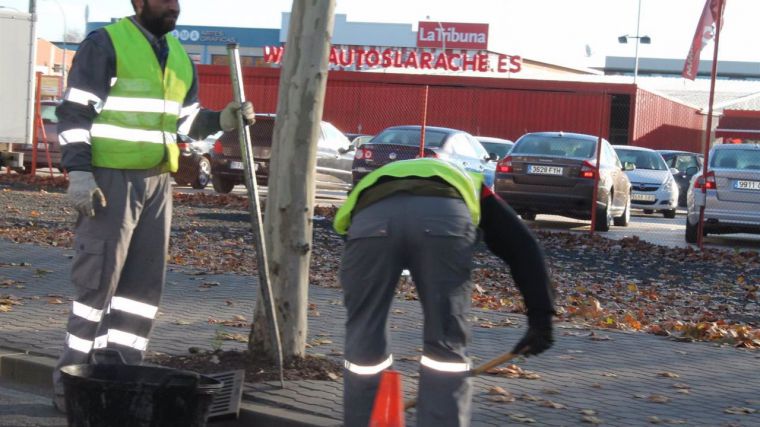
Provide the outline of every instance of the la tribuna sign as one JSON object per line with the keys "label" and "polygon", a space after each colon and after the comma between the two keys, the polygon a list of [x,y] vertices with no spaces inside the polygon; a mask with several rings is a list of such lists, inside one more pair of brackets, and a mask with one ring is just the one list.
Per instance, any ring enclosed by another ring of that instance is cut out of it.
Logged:
{"label": "la tribuna sign", "polygon": [[[427,70],[465,71],[484,72],[511,73],[521,72],[523,59],[519,56],[500,54],[488,54],[479,52],[469,53],[465,51],[460,53],[443,51],[439,52],[431,52],[423,50],[404,50],[393,48],[382,49],[354,47],[343,48],[334,46],[330,48],[329,64],[334,67],[352,67],[358,70],[374,68],[405,68]],[[285,48],[281,46],[265,46],[264,51],[264,61],[268,63],[281,64]]]}

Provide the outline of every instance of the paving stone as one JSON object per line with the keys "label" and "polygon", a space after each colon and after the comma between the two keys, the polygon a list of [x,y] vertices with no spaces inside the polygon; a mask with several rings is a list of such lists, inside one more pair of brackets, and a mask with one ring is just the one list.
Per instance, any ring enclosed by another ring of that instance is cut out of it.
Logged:
{"label": "paving stone", "polygon": [[[580,409],[595,409],[606,426],[650,426],[649,416],[683,421],[690,426],[760,426],[760,414],[730,415],[723,412],[731,406],[752,407],[746,400],[760,397],[760,358],[756,353],[704,343],[680,343],[648,334],[602,331],[612,340],[596,342],[586,337],[563,334],[589,332],[578,325],[558,324],[555,348],[538,357],[520,358],[514,363],[541,376],[538,380],[514,379],[485,375],[474,380],[473,426],[501,426],[515,423],[509,416],[520,413],[535,419],[536,425],[557,426],[582,426]],[[32,351],[40,355],[57,356],[61,349],[73,290],[68,280],[71,250],[10,243],[0,239],[0,277],[23,281],[24,289],[2,290],[22,298],[24,303],[1,315],[0,347]],[[190,346],[211,348],[218,326],[207,323],[210,318],[224,320],[240,314],[251,320],[255,304],[255,278],[233,274],[195,275],[193,269],[173,267],[168,271],[165,292],[149,350],[172,354],[185,353]],[[278,383],[246,384],[245,398],[294,411],[341,419],[342,383],[331,381],[292,381],[282,390]],[[345,316],[340,289],[309,287],[309,301],[317,305],[320,316],[309,316],[309,340],[326,335],[334,344],[309,348],[311,354],[342,351]],[[473,310],[474,319],[496,323],[509,319],[514,326],[487,328],[473,327],[471,353],[476,365],[509,350],[524,332],[525,318],[520,315]],[[422,316],[418,302],[397,300],[393,304],[391,347],[397,358],[420,356]],[[544,408],[537,402],[518,400],[512,403],[495,403],[488,400],[487,390],[493,386],[499,386],[519,396],[526,394],[566,405],[565,409]],[[405,398],[414,397],[419,366],[416,361],[398,360],[394,367],[402,372]],[[634,396],[661,394],[673,399],[666,403],[655,403]],[[224,341],[223,349],[246,349],[245,343]],[[679,394],[674,383],[689,384],[690,394]],[[659,372],[676,372],[680,378],[658,377]],[[218,281],[218,285],[201,291],[201,284]],[[407,415],[407,424],[414,425],[414,410]],[[26,266],[7,265],[14,262],[31,264]],[[59,297],[65,304],[50,304]],[[554,390],[559,394],[545,394],[546,389]],[[230,331],[243,330],[239,328],[224,328]]]}

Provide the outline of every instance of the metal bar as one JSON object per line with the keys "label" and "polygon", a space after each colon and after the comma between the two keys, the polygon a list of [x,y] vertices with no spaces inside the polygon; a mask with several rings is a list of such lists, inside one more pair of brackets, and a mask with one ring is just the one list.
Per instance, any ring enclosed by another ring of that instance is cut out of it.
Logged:
{"label": "metal bar", "polygon": [[[255,238],[260,287],[261,287],[265,310],[271,327],[269,328],[273,347],[277,352],[277,359],[281,385],[284,389],[283,353],[272,289],[269,277],[267,254],[262,220],[260,199],[255,174],[255,164],[249,126],[245,125],[242,114],[238,114],[238,133],[245,173],[245,180],[248,191],[249,199],[248,203],[252,226]],[[238,43],[227,44],[234,101],[241,105],[245,99]]]}

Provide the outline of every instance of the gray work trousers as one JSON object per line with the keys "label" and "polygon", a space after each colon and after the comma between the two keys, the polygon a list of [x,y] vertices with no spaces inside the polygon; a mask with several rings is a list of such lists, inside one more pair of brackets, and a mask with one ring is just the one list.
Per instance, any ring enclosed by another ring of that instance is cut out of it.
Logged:
{"label": "gray work trousers", "polygon": [[68,322],[64,348],[53,374],[53,380],[56,394],[64,394],[59,368],[67,365],[88,363],[92,348],[108,347],[119,350],[127,363],[136,364],[141,362],[159,305],[164,283],[172,210],[172,191],[169,174],[160,172],[158,168],[147,170],[123,170],[96,168],[94,174],[96,182],[105,195],[107,207],[95,206],[95,217],[79,216],[75,229],[74,247],[76,251],[70,276],[77,295]]}
{"label": "gray work trousers", "polygon": [[[368,206],[354,215],[347,239],[340,269],[340,277],[347,314],[344,357],[349,364],[368,366],[381,364],[390,357],[388,315],[402,270],[409,269],[420,299],[424,315],[424,355],[440,362],[468,362],[466,347],[470,338],[470,329],[466,317],[470,309],[471,293],[470,277],[473,248],[476,238],[476,231],[469,211],[461,199],[412,195],[407,193],[398,193]],[[417,408],[417,425],[422,426],[468,426],[470,417],[471,381],[466,372],[446,372],[421,366]],[[348,427],[364,427],[368,424],[381,374],[359,374],[346,369],[344,373],[344,425]]]}

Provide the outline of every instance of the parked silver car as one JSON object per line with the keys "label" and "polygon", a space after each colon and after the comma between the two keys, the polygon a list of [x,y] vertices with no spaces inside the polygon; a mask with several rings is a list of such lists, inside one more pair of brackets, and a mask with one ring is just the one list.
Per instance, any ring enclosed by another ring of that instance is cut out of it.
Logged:
{"label": "parked silver car", "polygon": [[631,163],[635,165],[635,170],[625,171],[631,183],[632,192],[631,197],[631,207],[635,209],[642,209],[646,213],[651,213],[655,211],[661,212],[665,218],[675,218],[679,195],[679,188],[672,174],[679,172],[669,168],[661,155],[657,151],[644,147],[614,145],[614,148],[622,163]]}
{"label": "parked silver car", "polygon": [[760,144],[721,144],[713,147],[709,154],[709,165],[704,169],[708,171],[695,174],[687,196],[687,214],[685,240],[690,243],[697,243],[700,206],[704,206],[704,219],[703,234],[746,233],[760,234]]}

